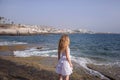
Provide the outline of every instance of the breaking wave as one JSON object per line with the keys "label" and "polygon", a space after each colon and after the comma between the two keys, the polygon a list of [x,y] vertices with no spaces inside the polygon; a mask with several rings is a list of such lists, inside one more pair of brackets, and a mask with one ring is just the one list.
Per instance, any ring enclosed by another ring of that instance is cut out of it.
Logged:
{"label": "breaking wave", "polygon": [[24,42],[19,42],[13,41],[9,42],[11,41],[7,42],[9,41],[3,41],[5,42],[0,42],[0,46],[8,45],[12,45],[23,44],[28,44]]}

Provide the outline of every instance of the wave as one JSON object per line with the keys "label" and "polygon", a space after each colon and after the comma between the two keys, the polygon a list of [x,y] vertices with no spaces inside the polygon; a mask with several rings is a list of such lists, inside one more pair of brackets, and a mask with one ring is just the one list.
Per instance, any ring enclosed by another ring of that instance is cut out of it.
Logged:
{"label": "wave", "polygon": [[74,58],[76,57],[72,57],[72,60],[79,64],[80,66],[86,69],[89,74],[100,77],[100,78],[106,80],[110,80],[108,78],[103,75],[99,72],[91,69],[87,67],[87,64],[93,64],[92,60],[88,59],[89,58],[78,57]]}
{"label": "wave", "polygon": [[3,41],[5,42],[0,42],[0,46],[8,45],[12,45],[21,44],[28,44],[24,42],[19,42],[13,41],[9,42],[11,41],[7,42],[9,41]]}
{"label": "wave", "polygon": [[56,50],[40,50],[33,48],[32,49],[21,51],[15,51],[13,52],[16,57],[24,57],[37,56],[50,56],[53,55],[49,53],[54,53],[58,51]]}
{"label": "wave", "polygon": [[105,66],[103,65],[108,66],[116,66],[120,67],[120,60],[117,61],[105,63],[95,63],[93,64],[100,66],[98,65],[102,65]]}

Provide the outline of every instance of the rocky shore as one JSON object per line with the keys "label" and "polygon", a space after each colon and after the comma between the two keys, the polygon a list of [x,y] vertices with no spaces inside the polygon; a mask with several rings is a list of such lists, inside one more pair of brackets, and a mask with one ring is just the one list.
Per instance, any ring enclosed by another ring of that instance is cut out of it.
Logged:
{"label": "rocky shore", "polygon": [[[5,45],[7,46],[0,46],[0,80],[57,80],[58,78],[58,76],[55,71],[55,67],[57,63],[57,58],[53,57],[43,57],[39,56],[23,57],[16,57],[12,52],[16,50],[23,50],[34,46],[28,45],[13,45],[9,46]],[[72,62],[74,67],[73,68],[73,73],[70,77],[70,80],[118,80],[120,79],[120,66],[106,65],[101,65],[87,64],[87,67],[92,70],[91,72],[90,72],[80,65],[73,61]],[[92,73],[94,72],[92,72],[93,70],[98,72],[103,75],[102,76],[106,77],[106,79],[104,77],[103,79],[98,75],[94,73],[94,76]],[[38,48],[42,48],[40,47],[35,47]]]}
{"label": "rocky shore", "polygon": [[[58,75],[55,72],[55,67],[57,60],[56,58],[46,57],[32,57],[22,58],[10,56],[0,56],[0,80],[56,80],[58,79]],[[73,73],[70,77],[70,80],[102,80],[99,77],[93,76],[89,74],[86,73],[82,67],[77,67],[79,66],[75,63],[73,63],[74,65],[74,69]]]}

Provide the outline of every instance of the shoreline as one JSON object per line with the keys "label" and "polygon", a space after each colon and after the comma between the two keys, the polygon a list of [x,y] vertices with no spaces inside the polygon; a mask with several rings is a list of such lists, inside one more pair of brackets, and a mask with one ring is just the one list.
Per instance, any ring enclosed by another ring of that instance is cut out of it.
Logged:
{"label": "shoreline", "polygon": [[[16,76],[19,76],[17,79],[13,79],[13,80],[17,80],[19,78],[21,78],[25,80],[39,80],[36,78],[43,79],[43,78],[39,76],[41,75],[43,76],[50,77],[50,79],[46,79],[46,78],[43,80],[55,80],[59,77],[58,76],[55,72],[55,66],[57,63],[57,58],[53,57],[34,56],[28,57],[17,57],[13,55],[9,55],[11,54],[10,51],[13,52],[11,51],[20,50],[24,50],[31,47],[35,47],[40,49],[43,47],[33,45],[19,44],[21,45],[17,44],[19,45],[15,45],[7,46],[9,45],[0,46],[0,61],[3,61],[1,62],[0,63],[1,64],[2,64],[0,67],[0,79],[6,80],[2,78],[5,78],[3,77],[12,78],[16,78]],[[112,66],[99,65],[91,64],[87,64],[86,66],[90,69],[94,71],[96,71],[101,72],[99,73],[106,77],[110,79],[109,80],[119,80],[120,76],[119,77],[120,72],[119,69],[120,67]],[[106,80],[108,79],[100,79],[102,78],[98,75],[97,74],[93,75],[83,67],[77,63],[73,61],[72,61],[74,66],[73,73],[70,77],[71,80],[81,80],[79,79],[84,80]],[[22,71],[22,73],[26,74],[21,76],[18,74],[21,74],[16,71],[18,70]],[[9,73],[9,69],[12,69],[8,67],[10,66],[13,67],[13,71],[11,75],[11,70]],[[35,75],[30,79],[28,76],[32,75],[28,72],[30,72]],[[30,71],[35,69],[37,73],[38,71],[39,73],[39,75],[34,72],[32,72]],[[44,70],[46,73],[43,75],[42,74]],[[4,54],[6,53],[6,55],[1,55],[1,53]],[[22,69],[20,65],[22,65],[22,66],[24,69]],[[51,76],[56,76],[53,78],[51,78]],[[5,72],[1,70],[5,70],[7,72]],[[5,53],[1,52],[4,51],[5,51]],[[8,72],[9,74],[9,75],[7,74]],[[34,77],[38,76],[37,77],[37,78]],[[15,74],[17,75],[12,75]],[[29,68],[30,66],[30,70]],[[15,67],[15,71],[14,69]],[[5,67],[2,67],[3,66]],[[25,70],[25,73],[24,71]]]}
{"label": "shoreline", "polygon": [[[1,65],[0,66],[0,79],[4,80],[7,79],[18,80],[16,79],[31,80],[36,80],[40,79],[49,80],[56,80],[58,77],[57,73],[55,71],[55,66],[57,62],[57,58],[45,57],[24,57],[26,58],[21,57],[5,56],[0,56],[0,64],[3,64]],[[74,62],[73,63],[74,67],[74,71],[73,72],[71,76],[70,74],[70,79],[73,80],[80,80],[78,79],[85,80],[101,80],[98,76],[94,76],[86,73],[84,69]]]}
{"label": "shoreline", "polygon": [[[22,34],[18,34],[6,33],[0,33],[0,36],[28,36],[41,35],[53,35],[66,34],[90,34],[91,35],[91,33],[40,33],[28,34],[29,33]],[[92,34],[97,35],[105,34],[106,35],[120,35],[120,33],[92,33]]]}

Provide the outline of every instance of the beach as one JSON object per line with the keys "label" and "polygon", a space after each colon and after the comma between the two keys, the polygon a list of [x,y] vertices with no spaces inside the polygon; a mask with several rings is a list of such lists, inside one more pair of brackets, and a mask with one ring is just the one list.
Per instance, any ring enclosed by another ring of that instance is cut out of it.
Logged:
{"label": "beach", "polygon": [[[0,58],[0,80],[57,80],[58,78],[58,76],[55,71],[55,67],[57,63],[57,58],[55,57],[47,57],[39,56],[23,57],[17,57],[13,55],[12,56],[10,52],[9,54],[9,51],[11,51],[11,46],[0,46],[0,51],[8,51],[8,53],[5,54],[7,55],[1,55]],[[83,67],[75,62],[76,61],[72,61],[74,66],[72,75],[70,76],[70,80],[119,80],[120,76],[119,77],[120,72],[119,69],[120,67],[109,66],[99,65],[101,66],[91,64],[87,64],[87,68],[88,67],[92,70],[93,70],[97,71],[101,73],[102,77],[100,75],[96,75],[99,73],[93,74]],[[12,46],[12,50],[23,50],[27,48],[28,48],[28,46],[22,45],[16,45],[14,46],[16,47]]]}
{"label": "beach", "polygon": [[[9,56],[0,56],[0,64],[3,64],[1,65],[0,66],[0,79],[3,80],[19,80],[17,79],[24,80],[57,80],[58,76],[55,72],[55,67],[57,59],[56,58],[44,57],[35,57],[21,58]],[[78,67],[78,65],[74,63],[72,64],[74,64],[74,68],[73,73],[70,77],[70,80],[104,80],[102,79],[101,79],[97,76],[93,76],[89,74],[88,75],[82,67]]]}
{"label": "beach", "polygon": [[[57,58],[49,57],[40,57],[42,56],[37,57],[33,56],[34,57],[16,57],[11,53],[8,52],[13,50],[22,50],[26,49],[27,46],[23,45],[14,45],[16,46],[12,45],[14,46],[0,46],[0,51],[5,51],[7,52],[6,55],[3,55],[3,53],[0,57],[0,64],[3,64],[1,65],[0,66],[0,80],[19,80],[17,79],[26,80],[57,80],[58,76],[55,71],[55,67],[57,63]],[[80,70],[78,67],[80,66],[74,62],[73,61],[74,67],[75,68],[72,75],[71,76],[71,80],[77,80],[81,79],[84,80],[85,77],[91,80],[95,78],[96,79],[96,77],[92,77],[91,75],[86,74],[86,76],[85,76],[85,72],[84,69],[80,68]],[[99,77],[97,80],[100,80]],[[79,69],[79,71],[77,70]],[[11,49],[12,47],[12,50]]]}

